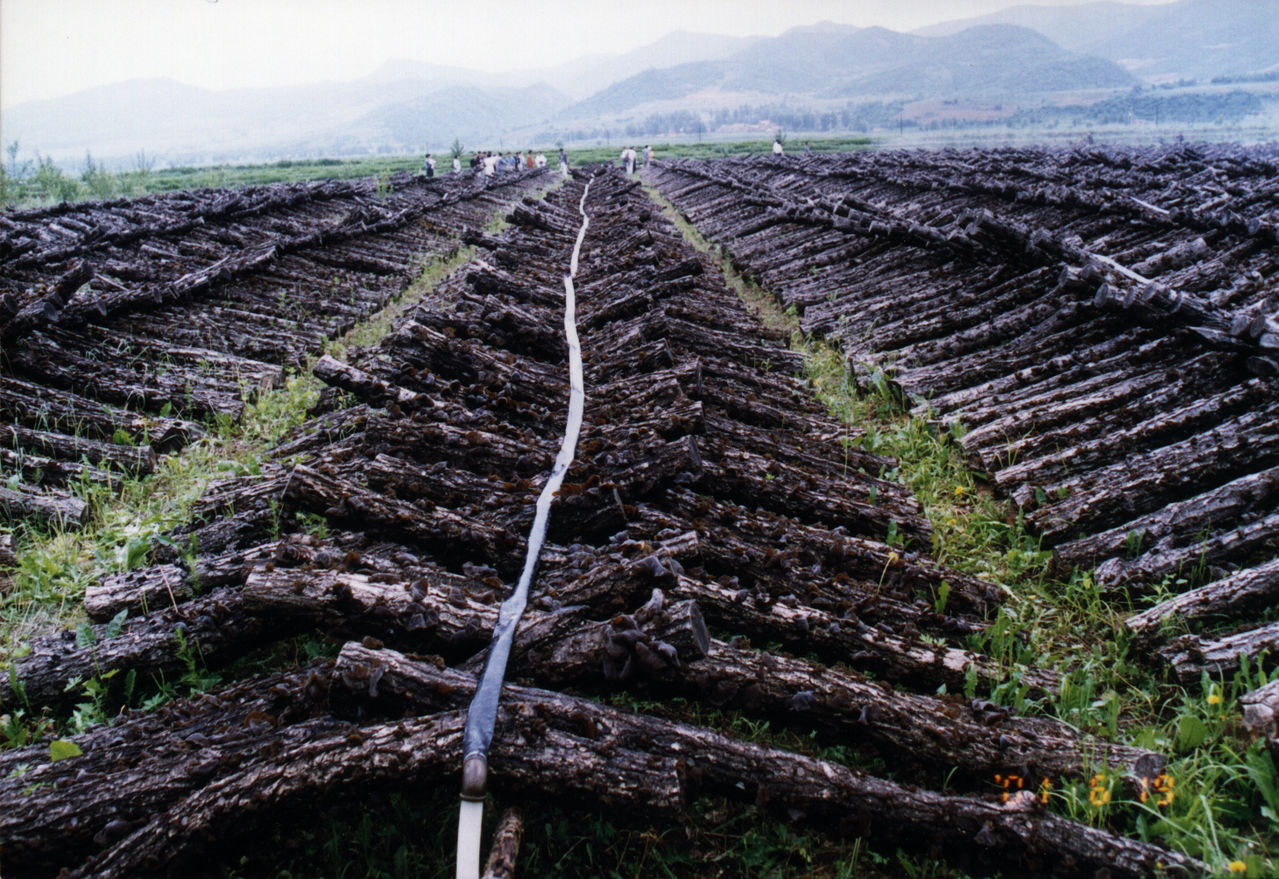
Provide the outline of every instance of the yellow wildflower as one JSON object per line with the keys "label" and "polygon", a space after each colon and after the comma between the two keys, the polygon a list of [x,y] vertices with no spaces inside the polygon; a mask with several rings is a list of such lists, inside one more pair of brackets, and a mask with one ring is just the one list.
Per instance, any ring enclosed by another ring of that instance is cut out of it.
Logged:
{"label": "yellow wildflower", "polygon": [[1099,774],[1093,776],[1090,781],[1089,800],[1090,804],[1096,807],[1101,807],[1107,805],[1111,799],[1111,792],[1108,785],[1106,785],[1107,780],[1104,775]]}
{"label": "yellow wildflower", "polygon": [[1235,874],[1239,874],[1241,873],[1246,874],[1247,870],[1247,865],[1242,861],[1237,860],[1230,862],[1228,868],[1230,873]]}

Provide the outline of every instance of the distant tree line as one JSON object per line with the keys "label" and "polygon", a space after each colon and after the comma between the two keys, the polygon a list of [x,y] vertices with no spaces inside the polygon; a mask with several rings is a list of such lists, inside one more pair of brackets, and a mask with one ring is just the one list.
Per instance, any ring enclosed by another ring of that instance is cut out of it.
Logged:
{"label": "distant tree line", "polygon": [[642,119],[616,124],[540,131],[535,139],[541,141],[579,141],[596,140],[608,142],[615,138],[657,137],[670,134],[695,135],[722,131],[736,125],[751,126],[765,125],[790,131],[827,132],[868,132],[874,128],[898,127],[904,103],[876,101],[858,104],[850,103],[838,109],[816,109],[779,103],[719,108],[705,113],[698,113],[686,110],[650,114]]}
{"label": "distant tree line", "polygon": [[1140,120],[1154,124],[1173,123],[1233,124],[1246,117],[1264,111],[1263,101],[1257,94],[1240,90],[1223,93],[1192,93],[1164,96],[1134,92],[1084,106],[1059,107],[1055,106],[1019,110],[1006,123],[1016,126],[1031,126],[1069,122],[1077,124],[1128,124]]}

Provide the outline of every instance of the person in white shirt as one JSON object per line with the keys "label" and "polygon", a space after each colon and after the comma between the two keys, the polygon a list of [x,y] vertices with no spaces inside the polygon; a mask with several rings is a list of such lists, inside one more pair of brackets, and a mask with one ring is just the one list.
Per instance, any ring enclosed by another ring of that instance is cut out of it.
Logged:
{"label": "person in white shirt", "polygon": [[486,177],[493,177],[496,171],[497,156],[490,154],[484,158],[484,173]]}
{"label": "person in white shirt", "polygon": [[782,156],[784,153],[782,145],[780,140],[775,140],[772,148],[772,152],[774,156]]}
{"label": "person in white shirt", "polygon": [[544,167],[547,163],[547,159],[543,153],[539,152],[535,158],[535,166],[539,168]]}
{"label": "person in white shirt", "polygon": [[454,174],[460,173],[461,167],[461,162],[460,157],[455,155],[452,160],[452,169]]}

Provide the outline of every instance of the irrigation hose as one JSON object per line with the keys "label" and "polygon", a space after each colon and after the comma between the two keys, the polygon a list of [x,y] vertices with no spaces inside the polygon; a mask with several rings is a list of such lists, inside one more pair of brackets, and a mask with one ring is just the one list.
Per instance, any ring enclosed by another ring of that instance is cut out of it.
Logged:
{"label": "irrigation hose", "polygon": [[564,276],[565,296],[564,331],[569,350],[570,392],[566,430],[550,475],[537,500],[535,518],[529,534],[524,566],[515,589],[501,606],[484,669],[468,709],[463,738],[463,778],[459,819],[456,879],[479,879],[481,826],[487,779],[487,756],[493,735],[499,699],[515,631],[524,611],[546,533],[552,501],[573,461],[582,422],[585,401],[581,349],[576,327],[574,277],[577,271],[580,251],[589,223],[584,206],[590,187],[589,180],[578,203],[582,221],[571,256],[569,273]]}

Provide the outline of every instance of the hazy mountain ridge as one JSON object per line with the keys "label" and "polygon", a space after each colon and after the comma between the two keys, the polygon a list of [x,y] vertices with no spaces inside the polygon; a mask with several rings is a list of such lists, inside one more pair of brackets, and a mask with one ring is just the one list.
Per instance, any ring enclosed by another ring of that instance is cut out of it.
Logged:
{"label": "hazy mountain ridge", "polygon": [[648,102],[688,96],[703,90],[770,95],[807,95],[820,98],[885,96],[921,94],[931,97],[946,97],[1125,87],[1141,82],[1114,62],[1065,51],[1034,30],[1008,25],[982,25],[949,36],[931,37],[900,33],[882,28],[857,29],[832,24],[794,30],[758,43],[723,60],[648,71],[622,81],[558,113],[558,119],[576,119],[631,110]]}
{"label": "hazy mountain ridge", "polygon": [[1035,29],[1064,48],[1108,59],[1153,82],[1251,75],[1279,70],[1279,0],[1181,0],[1175,3],[1155,6],[1102,2],[1070,7],[1016,6],[983,16],[940,23],[913,32],[922,36],[947,36],[979,24],[1011,24]]}

